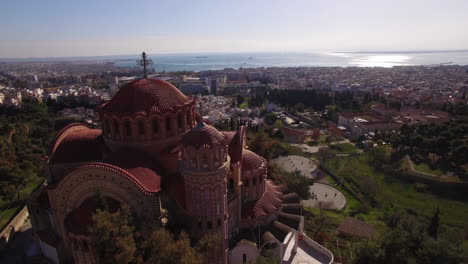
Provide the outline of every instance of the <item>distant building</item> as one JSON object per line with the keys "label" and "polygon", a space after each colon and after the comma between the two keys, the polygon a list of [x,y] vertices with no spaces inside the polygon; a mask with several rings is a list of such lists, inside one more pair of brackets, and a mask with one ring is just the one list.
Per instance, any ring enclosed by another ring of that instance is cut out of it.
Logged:
{"label": "distant building", "polygon": [[338,125],[341,126],[346,127],[350,133],[350,138],[354,139],[358,139],[359,137],[376,131],[381,132],[387,132],[398,129],[400,125],[391,119],[376,115],[366,114],[362,115],[349,113],[344,113],[339,115],[338,120]]}
{"label": "distant building", "polygon": [[210,94],[217,95],[218,93],[218,81],[216,79],[212,79],[210,82]]}
{"label": "distant building", "polygon": [[284,138],[285,141],[290,143],[301,144],[305,141],[307,136],[310,135],[310,132],[303,130],[295,129],[287,127],[283,127],[282,131]]}

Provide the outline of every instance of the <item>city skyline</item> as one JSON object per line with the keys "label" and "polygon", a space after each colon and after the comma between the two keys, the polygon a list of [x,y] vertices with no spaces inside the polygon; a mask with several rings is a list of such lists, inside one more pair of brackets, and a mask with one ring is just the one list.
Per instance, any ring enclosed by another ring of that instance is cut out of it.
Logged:
{"label": "city skyline", "polygon": [[48,0],[39,2],[31,1],[9,1],[3,4],[5,12],[0,21],[4,26],[0,30],[3,40],[0,44],[0,57],[61,57],[117,55],[138,54],[142,49],[151,54],[225,52],[322,52],[326,51],[439,50],[467,49],[468,45],[468,36],[461,34],[459,28],[467,23],[468,19],[462,12],[468,8],[468,3],[461,1],[413,1],[409,4],[402,1],[367,1],[332,3],[324,1],[293,1],[287,3],[280,1],[237,1],[233,3],[210,1],[199,1],[195,3],[184,1],[140,1],[134,5],[123,1],[99,1],[95,3],[90,1],[66,2]]}

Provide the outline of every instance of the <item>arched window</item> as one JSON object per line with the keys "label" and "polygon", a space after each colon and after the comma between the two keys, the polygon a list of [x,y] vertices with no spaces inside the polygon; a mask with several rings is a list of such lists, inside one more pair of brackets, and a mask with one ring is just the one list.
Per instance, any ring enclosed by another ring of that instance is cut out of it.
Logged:
{"label": "arched window", "polygon": [[171,121],[169,117],[167,117],[166,120],[165,124],[166,122],[166,131],[169,131],[167,132],[171,131]]}
{"label": "arched window", "polygon": [[248,187],[249,185],[249,179],[246,179],[244,182],[245,187]]}
{"label": "arched window", "polygon": [[205,153],[203,154],[202,155],[202,164],[207,165],[208,163],[208,157],[206,153]]}
{"label": "arched window", "polygon": [[234,189],[234,181],[231,177],[231,179],[229,179],[229,189],[232,190]]}
{"label": "arched window", "polygon": [[256,178],[253,178],[253,184],[255,187],[256,183]]}
{"label": "arched window", "polygon": [[210,229],[212,228],[212,224],[211,221],[208,221],[207,224],[207,229],[211,230]]}
{"label": "arched window", "polygon": [[245,253],[243,255],[243,264],[246,264],[247,262],[247,257]]}
{"label": "arched window", "polygon": [[190,112],[188,112],[186,118],[187,120],[186,121],[188,126],[191,126],[192,122],[191,121],[191,117]]}
{"label": "arched window", "polygon": [[126,136],[132,136],[132,129],[131,122],[129,121],[125,121],[125,128]]}
{"label": "arched window", "polygon": [[140,135],[144,135],[145,133],[145,125],[143,120],[139,120],[138,123],[138,127],[139,133]]}
{"label": "arched window", "polygon": [[88,252],[89,250],[88,243],[86,241],[82,241],[82,247],[85,252]]}
{"label": "arched window", "polygon": [[111,128],[110,121],[108,120],[106,120],[105,123],[107,136],[110,136],[111,134]]}
{"label": "arched window", "polygon": [[178,127],[180,130],[183,126],[183,120],[182,113],[179,113],[178,116],[178,120],[177,118],[178,122]]}
{"label": "arched window", "polygon": [[157,134],[159,130],[158,125],[158,121],[157,119],[153,119],[152,122],[152,130],[153,134]]}
{"label": "arched window", "polygon": [[120,131],[119,124],[117,120],[115,120],[113,121],[114,125],[114,134],[118,137],[120,135]]}

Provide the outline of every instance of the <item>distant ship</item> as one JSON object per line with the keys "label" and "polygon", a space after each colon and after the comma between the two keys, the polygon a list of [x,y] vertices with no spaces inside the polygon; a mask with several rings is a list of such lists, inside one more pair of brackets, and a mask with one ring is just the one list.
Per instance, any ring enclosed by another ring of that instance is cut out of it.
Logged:
{"label": "distant ship", "polygon": [[254,58],[252,57],[247,58],[250,60]]}
{"label": "distant ship", "polygon": [[208,56],[198,56],[195,58],[208,58]]}

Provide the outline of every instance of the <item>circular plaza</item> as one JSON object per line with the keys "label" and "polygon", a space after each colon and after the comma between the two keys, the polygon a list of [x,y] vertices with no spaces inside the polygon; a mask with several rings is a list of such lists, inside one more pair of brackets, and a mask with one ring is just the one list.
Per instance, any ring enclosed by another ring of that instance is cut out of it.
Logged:
{"label": "circular plaza", "polygon": [[326,184],[316,182],[308,188],[312,196],[310,199],[301,201],[302,205],[306,207],[312,207],[321,208],[326,210],[330,210],[339,211],[344,209],[346,205],[346,199],[343,193],[331,186]]}
{"label": "circular plaza", "polygon": [[307,177],[311,178],[315,178],[317,169],[315,162],[308,158],[300,156],[292,155],[287,156],[281,156],[271,160],[271,163],[278,166],[287,172],[293,172],[297,170],[301,172],[301,174]]}

